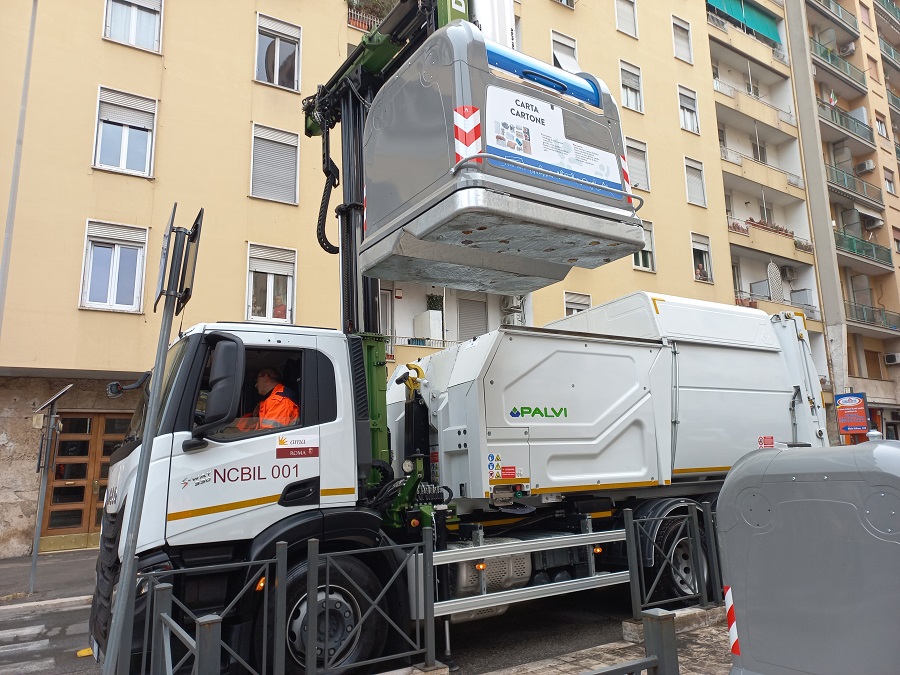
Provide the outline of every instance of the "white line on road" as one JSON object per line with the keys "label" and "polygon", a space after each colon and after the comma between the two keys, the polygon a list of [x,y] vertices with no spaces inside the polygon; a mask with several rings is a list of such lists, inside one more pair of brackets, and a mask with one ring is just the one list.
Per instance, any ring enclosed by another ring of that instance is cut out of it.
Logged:
{"label": "white line on road", "polygon": [[10,641],[16,638],[35,637],[46,629],[45,625],[33,625],[14,629],[0,630],[0,641]]}
{"label": "white line on road", "polygon": [[27,663],[14,664],[6,666],[0,666],[0,675],[17,675],[21,673],[29,673],[53,670],[56,666],[55,660],[53,657]]}
{"label": "white line on road", "polygon": [[35,641],[0,646],[0,656],[1,656],[23,652],[40,651],[39,650],[48,648],[50,643],[49,638]]}

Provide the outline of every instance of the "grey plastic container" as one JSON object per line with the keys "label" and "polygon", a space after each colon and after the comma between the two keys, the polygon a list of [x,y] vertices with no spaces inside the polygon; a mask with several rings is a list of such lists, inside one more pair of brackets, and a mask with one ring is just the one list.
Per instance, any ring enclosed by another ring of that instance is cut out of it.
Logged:
{"label": "grey plastic container", "polygon": [[[575,76],[485,41],[477,28],[470,23],[457,21],[431,35],[380,91],[371,105],[365,128],[366,223],[359,264],[364,275],[391,280],[410,280],[470,290],[512,294],[529,292],[563,279],[572,266],[594,268],[642,249],[643,231],[622,172],[624,150],[617,105],[604,84],[586,73]],[[596,93],[595,106],[576,93],[575,86]]]}
{"label": "grey plastic container", "polygon": [[900,595],[900,441],[872,441],[853,446],[756,451],[745,456],[732,468],[719,495],[717,528],[722,554],[723,583],[730,586],[740,655],[733,654],[732,674],[895,674],[900,672],[900,620],[896,617]]}

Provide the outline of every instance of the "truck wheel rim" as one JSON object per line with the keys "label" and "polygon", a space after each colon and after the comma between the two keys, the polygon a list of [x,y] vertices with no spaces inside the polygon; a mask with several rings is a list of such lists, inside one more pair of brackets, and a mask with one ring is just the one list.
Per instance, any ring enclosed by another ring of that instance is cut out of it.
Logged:
{"label": "truck wheel rim", "polygon": [[[327,659],[328,665],[339,665],[352,654],[361,634],[361,630],[353,630],[358,626],[361,615],[359,606],[352,594],[343,587],[330,585],[327,598],[324,585],[319,587],[316,606],[318,619],[318,628],[315,643],[316,656],[322,663]],[[305,666],[308,641],[308,610],[307,595],[303,594],[288,615],[286,630],[286,644],[293,659],[301,666]]]}
{"label": "truck wheel rim", "polygon": [[[699,588],[696,581],[696,571],[698,566],[691,561],[691,540],[687,537],[683,537],[676,542],[672,549],[672,568],[670,572],[673,582],[681,595],[693,595],[699,593]],[[703,583],[707,578],[707,565],[705,556],[701,556],[699,568],[701,572]]]}

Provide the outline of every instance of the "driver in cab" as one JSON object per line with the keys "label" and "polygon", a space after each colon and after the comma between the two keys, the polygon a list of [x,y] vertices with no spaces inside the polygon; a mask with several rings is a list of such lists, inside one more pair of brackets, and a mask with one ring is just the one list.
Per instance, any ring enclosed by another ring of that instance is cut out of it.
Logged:
{"label": "driver in cab", "polygon": [[262,429],[271,429],[293,425],[299,421],[299,410],[294,392],[283,386],[279,372],[273,368],[262,368],[258,373],[255,386],[260,396],[264,397],[251,413],[246,414],[237,420],[236,427],[241,431],[250,431]]}

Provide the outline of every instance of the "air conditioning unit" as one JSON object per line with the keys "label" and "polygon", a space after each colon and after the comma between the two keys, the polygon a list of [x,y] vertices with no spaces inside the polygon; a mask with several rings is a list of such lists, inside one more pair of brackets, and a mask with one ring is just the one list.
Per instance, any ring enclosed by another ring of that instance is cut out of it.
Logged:
{"label": "air conditioning unit", "polygon": [[856,165],[854,169],[855,173],[858,175],[866,174],[875,171],[876,166],[874,160],[870,159]]}
{"label": "air conditioning unit", "polygon": [[883,219],[872,217],[864,217],[863,222],[863,226],[865,230],[870,231],[874,231],[882,228],[884,223]]}
{"label": "air conditioning unit", "polygon": [[781,269],[781,275],[783,280],[787,282],[792,282],[796,281],[796,269],[792,266],[783,266]]}
{"label": "air conditioning unit", "polygon": [[501,324],[507,326],[524,326],[525,324],[524,316],[520,313],[514,313],[508,314],[502,316],[501,320]]}
{"label": "air conditioning unit", "polygon": [[852,41],[839,47],[839,55],[844,57],[849,56],[855,54],[856,48],[856,43]]}
{"label": "air conditioning unit", "polygon": [[520,295],[513,295],[511,296],[502,296],[500,301],[502,311],[519,312],[522,310],[524,298]]}
{"label": "air conditioning unit", "polygon": [[886,365],[900,365],[900,353],[885,353],[884,358]]}

